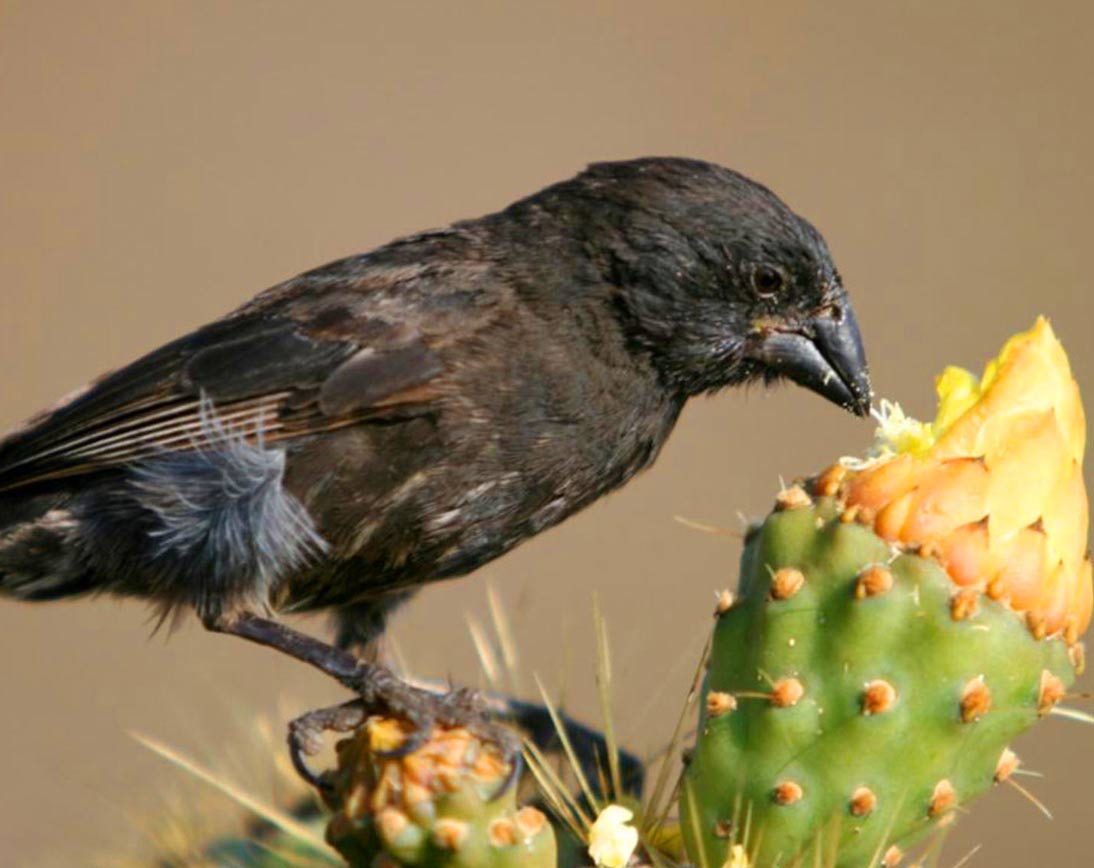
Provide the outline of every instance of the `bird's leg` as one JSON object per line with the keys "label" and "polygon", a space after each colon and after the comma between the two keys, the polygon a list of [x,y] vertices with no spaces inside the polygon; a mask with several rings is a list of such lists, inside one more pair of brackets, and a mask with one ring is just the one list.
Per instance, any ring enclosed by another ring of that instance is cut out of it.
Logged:
{"label": "bird's leg", "polygon": [[[213,631],[236,636],[277,650],[318,669],[358,695],[358,703],[365,717],[369,714],[385,714],[402,718],[412,725],[412,733],[399,752],[412,752],[428,735],[445,698],[405,683],[383,665],[363,661],[352,654],[275,621],[245,612],[207,620],[206,627]],[[346,731],[333,724],[345,720],[345,715],[335,715],[335,707],[306,714],[293,724],[290,740],[295,748],[301,748],[306,753],[316,753],[321,743],[321,733],[327,730]],[[299,757],[294,757],[294,764],[298,764]]]}
{"label": "bird's leg", "polygon": [[490,720],[486,708],[475,691],[457,690],[443,696],[405,683],[384,666],[360,660],[353,655],[275,621],[246,612],[206,620],[205,626],[212,631],[237,636],[277,650],[319,669],[358,695],[358,699],[342,705],[310,712],[291,722],[289,740],[294,765],[309,782],[322,787],[322,780],[308,769],[303,756],[316,753],[321,746],[323,733],[327,731],[347,731],[360,725],[369,714],[383,714],[401,718],[411,724],[412,730],[404,743],[393,754],[400,755],[412,752],[430,737],[434,724],[465,728],[484,739],[497,745],[514,770],[519,769],[520,741],[513,731]]}
{"label": "bird's leg", "polygon": [[329,676],[349,687],[346,680],[356,678],[361,667],[361,661],[353,655],[275,621],[244,612],[230,615],[221,615],[203,620],[205,627],[211,631],[241,637],[257,644],[272,648],[319,669]]}

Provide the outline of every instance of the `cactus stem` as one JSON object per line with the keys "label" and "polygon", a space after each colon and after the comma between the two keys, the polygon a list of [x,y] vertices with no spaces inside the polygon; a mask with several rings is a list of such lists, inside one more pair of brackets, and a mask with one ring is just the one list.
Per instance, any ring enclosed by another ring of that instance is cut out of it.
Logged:
{"label": "cactus stem", "polygon": [[890,683],[882,679],[877,679],[866,683],[861,700],[861,708],[863,716],[870,716],[887,712],[893,707],[897,698],[897,691]]}
{"label": "cactus stem", "polygon": [[796,595],[805,584],[805,576],[802,571],[791,567],[786,567],[776,571],[772,579],[770,595],[773,600],[781,601],[790,599]]}
{"label": "cactus stem", "polygon": [[861,818],[869,815],[876,809],[877,803],[877,798],[873,791],[866,787],[859,787],[852,795],[850,802],[850,812],[853,816]]}
{"label": "cactus stem", "polygon": [[966,683],[961,693],[960,704],[961,719],[963,723],[972,723],[980,719],[992,708],[992,692],[985,682],[984,677],[980,675]]}
{"label": "cactus stem", "polygon": [[[683,832],[694,864],[723,865],[728,846],[741,841],[756,865],[807,858],[817,849],[818,829],[836,814],[843,816],[839,853],[829,865],[850,866],[912,863],[915,859],[889,847],[909,849],[920,837],[962,817],[965,804],[996,782],[1009,782],[1018,760],[1003,751],[1014,735],[1034,722],[1036,708],[1064,698],[1071,677],[1063,616],[1048,623],[1052,639],[1038,643],[1026,627],[1024,613],[984,600],[984,576],[961,574],[967,585],[959,585],[940,563],[902,554],[891,555],[891,542],[873,531],[832,520],[839,505],[829,500],[807,509],[770,516],[742,557],[744,599],[716,623],[706,687],[696,697],[716,713],[728,702],[708,690],[725,691],[737,701],[736,712],[717,721],[707,712],[693,760],[686,766]],[[735,812],[729,827],[734,781],[755,815],[753,844]],[[939,741],[914,759],[904,759],[903,741],[920,738]],[[860,758],[877,753],[880,761],[866,765]]]}
{"label": "cactus stem", "polygon": [[777,785],[773,792],[774,801],[778,804],[784,806],[788,806],[797,803],[804,797],[804,791],[799,783],[792,781],[786,781]]}
{"label": "cactus stem", "polygon": [[893,575],[889,569],[880,565],[872,565],[864,570],[857,579],[855,587],[855,597],[860,600],[865,598],[879,596],[888,592],[892,589],[894,582]]}
{"label": "cactus stem", "polygon": [[936,818],[950,811],[957,805],[957,794],[951,782],[947,779],[942,779],[934,788],[928,809],[928,817]]}

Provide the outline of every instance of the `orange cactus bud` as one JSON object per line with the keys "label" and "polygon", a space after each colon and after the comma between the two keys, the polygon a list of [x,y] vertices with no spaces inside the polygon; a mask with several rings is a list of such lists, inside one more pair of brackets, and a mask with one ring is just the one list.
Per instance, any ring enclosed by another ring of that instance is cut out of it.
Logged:
{"label": "orange cactus bud", "polygon": [[951,615],[954,621],[966,620],[975,617],[979,609],[979,592],[972,588],[962,588],[954,594],[951,600]]}
{"label": "orange cactus bud", "polygon": [[939,782],[934,789],[928,808],[928,816],[935,818],[951,810],[957,803],[957,793],[949,780],[944,779]]}
{"label": "orange cactus bud", "polygon": [[791,805],[801,801],[804,796],[804,790],[797,782],[791,781],[786,781],[777,785],[774,790],[772,795],[776,803],[780,805]]}
{"label": "orange cactus bud", "polygon": [[865,687],[861,699],[861,710],[864,715],[870,716],[884,713],[891,710],[897,699],[897,693],[894,687],[887,681],[879,679],[869,682]]}
{"label": "orange cactus bud", "polygon": [[808,506],[812,504],[812,499],[802,486],[795,485],[781,491],[776,498],[776,509],[781,511],[799,508]]}
{"label": "orange cactus bud", "polygon": [[849,805],[850,813],[856,817],[864,817],[869,815],[876,809],[877,803],[877,798],[873,791],[866,787],[859,787],[853,794]]}
{"label": "orange cactus bud", "polygon": [[1037,702],[1038,706],[1038,713],[1042,716],[1048,714],[1065,695],[1065,687],[1059,678],[1046,670],[1042,674],[1040,682]]}
{"label": "orange cactus bud", "polygon": [[773,577],[770,592],[772,599],[779,601],[789,599],[797,594],[805,584],[805,576],[800,570],[790,567],[778,570]]}
{"label": "orange cactus bud", "polygon": [[773,706],[783,708],[792,707],[798,704],[805,694],[804,685],[796,678],[790,677],[781,679],[774,684],[770,696],[770,701]]}
{"label": "orange cactus bud", "polygon": [[865,569],[857,579],[854,592],[857,599],[877,596],[887,593],[893,588],[894,578],[890,570],[883,566],[874,565]]}
{"label": "orange cactus bud", "polygon": [[1011,749],[1007,748],[1002,753],[997,763],[994,779],[997,783],[1002,783],[1009,779],[1020,766],[1020,761],[1018,757]]}
{"label": "orange cactus bud", "polygon": [[990,711],[992,704],[992,693],[981,675],[969,681],[963,688],[960,698],[961,721],[965,723],[971,723],[977,721]]}
{"label": "orange cactus bud", "polygon": [[735,710],[738,704],[736,698],[731,694],[726,692],[712,691],[707,694],[706,703],[707,713],[710,718],[718,717]]}

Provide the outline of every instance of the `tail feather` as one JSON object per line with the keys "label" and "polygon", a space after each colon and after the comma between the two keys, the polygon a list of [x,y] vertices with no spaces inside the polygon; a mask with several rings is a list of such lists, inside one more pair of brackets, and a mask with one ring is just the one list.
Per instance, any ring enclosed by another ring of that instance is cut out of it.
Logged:
{"label": "tail feather", "polygon": [[7,498],[0,501],[0,595],[31,601],[46,601],[86,593],[92,590],[90,579],[84,570],[74,570],[73,541],[76,523],[66,506],[64,496],[50,495],[35,497]]}
{"label": "tail feather", "polygon": [[209,404],[202,404],[202,434],[194,449],[156,452],[121,469],[69,480],[56,479],[0,493],[0,595],[27,600],[49,600],[96,591],[147,599],[164,607],[191,606],[206,620],[233,606],[264,607],[279,581],[312,565],[328,548],[304,506],[284,485],[287,451],[265,445],[261,431],[251,434],[220,419]]}

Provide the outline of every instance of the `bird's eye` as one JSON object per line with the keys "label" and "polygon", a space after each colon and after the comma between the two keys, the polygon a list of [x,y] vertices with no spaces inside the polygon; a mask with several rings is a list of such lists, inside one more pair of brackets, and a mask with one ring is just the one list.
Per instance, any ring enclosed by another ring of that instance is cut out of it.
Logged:
{"label": "bird's eye", "polygon": [[760,264],[755,267],[752,272],[752,284],[757,294],[762,297],[770,297],[775,295],[783,289],[785,281],[783,273],[778,269],[770,265]]}

